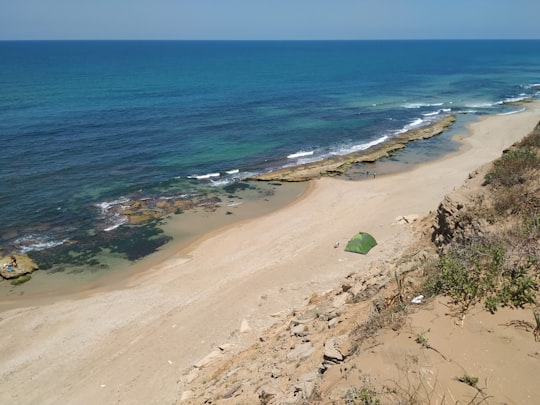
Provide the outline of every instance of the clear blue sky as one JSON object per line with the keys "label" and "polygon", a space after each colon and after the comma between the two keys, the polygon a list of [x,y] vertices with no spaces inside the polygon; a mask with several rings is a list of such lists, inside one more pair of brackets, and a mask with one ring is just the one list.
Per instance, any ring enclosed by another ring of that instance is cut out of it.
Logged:
{"label": "clear blue sky", "polygon": [[540,0],[265,0],[32,0],[0,0],[0,39],[176,39],[413,39],[466,38],[529,38],[540,39]]}

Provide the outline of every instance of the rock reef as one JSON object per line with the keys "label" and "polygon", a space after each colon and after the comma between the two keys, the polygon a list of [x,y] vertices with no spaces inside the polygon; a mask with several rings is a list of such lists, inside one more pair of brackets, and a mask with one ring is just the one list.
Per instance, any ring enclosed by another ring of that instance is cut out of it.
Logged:
{"label": "rock reef", "polygon": [[456,119],[453,114],[442,119],[427,126],[408,131],[393,138],[389,141],[378,145],[375,145],[365,150],[316,162],[306,164],[282,169],[259,175],[249,178],[249,180],[270,181],[281,181],[296,182],[305,181],[324,176],[335,176],[344,174],[351,165],[358,163],[372,163],[382,158],[391,156],[393,153],[406,147],[408,143],[416,140],[427,139],[439,135],[452,125]]}

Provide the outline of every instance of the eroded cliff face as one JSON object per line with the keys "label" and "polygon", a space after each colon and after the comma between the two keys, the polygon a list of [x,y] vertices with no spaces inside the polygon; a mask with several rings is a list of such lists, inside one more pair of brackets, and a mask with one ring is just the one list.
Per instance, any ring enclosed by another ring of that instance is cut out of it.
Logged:
{"label": "eroded cliff face", "polygon": [[[461,243],[485,237],[497,229],[510,229],[521,221],[517,217],[522,216],[530,218],[526,222],[533,218],[538,218],[538,213],[540,209],[540,173],[537,162],[540,157],[540,122],[528,136],[508,149],[504,151],[499,163],[491,163],[482,167],[470,174],[463,187],[447,195],[438,207],[433,224],[432,241],[441,254],[446,251],[451,242]],[[499,180],[489,180],[494,174]],[[527,155],[528,157],[515,158],[521,155]]]}
{"label": "eroded cliff face", "polygon": [[433,230],[431,238],[440,253],[445,252],[452,241],[461,242],[469,241],[482,236],[489,230],[490,226],[489,222],[485,218],[485,214],[490,204],[488,194],[482,185],[484,181],[484,177],[491,165],[489,165],[470,174],[468,179],[462,188],[447,195],[439,205],[437,209],[433,223]]}

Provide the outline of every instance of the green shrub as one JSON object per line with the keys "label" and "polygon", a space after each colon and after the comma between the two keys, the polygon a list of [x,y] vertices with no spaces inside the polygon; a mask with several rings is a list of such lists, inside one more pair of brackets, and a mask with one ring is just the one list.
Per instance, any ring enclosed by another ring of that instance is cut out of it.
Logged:
{"label": "green shrub", "polygon": [[444,294],[450,296],[457,305],[464,311],[477,302],[483,302],[487,310],[494,313],[499,306],[522,307],[526,304],[535,303],[539,286],[537,274],[534,270],[536,261],[532,259],[528,260],[525,265],[517,266],[512,263],[506,263],[504,250],[498,246],[486,246],[485,240],[484,243],[475,243],[465,247],[461,246],[441,257],[437,265],[426,276],[426,282],[424,290],[429,294]]}
{"label": "green shrub", "polygon": [[524,183],[526,179],[525,173],[532,169],[537,168],[540,164],[540,159],[533,150],[528,147],[511,150],[507,152],[500,158],[494,162],[494,167],[485,177],[486,183],[496,187],[500,186],[509,187]]}

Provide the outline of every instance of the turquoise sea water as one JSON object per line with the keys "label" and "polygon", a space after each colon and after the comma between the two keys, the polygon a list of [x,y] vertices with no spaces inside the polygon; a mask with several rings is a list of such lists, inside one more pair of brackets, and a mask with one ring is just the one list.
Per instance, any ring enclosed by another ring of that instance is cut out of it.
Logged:
{"label": "turquoise sea water", "polygon": [[[447,114],[459,113],[458,124],[480,115],[514,113],[522,108],[509,102],[540,97],[540,41],[131,41],[0,41],[0,139],[4,156],[0,177],[0,246],[5,252],[17,251],[33,253],[57,249],[88,249],[88,258],[116,238],[126,239],[121,230],[126,219],[108,211],[110,207],[128,199],[208,192],[240,180],[252,174],[366,148],[370,144],[382,142],[405,130],[424,125]],[[155,228],[142,227],[128,234],[139,241],[118,250],[130,257],[142,256],[166,241],[145,243],[158,233]],[[435,141],[422,147],[435,149],[444,147]]]}

